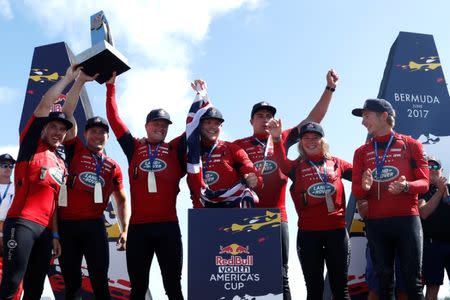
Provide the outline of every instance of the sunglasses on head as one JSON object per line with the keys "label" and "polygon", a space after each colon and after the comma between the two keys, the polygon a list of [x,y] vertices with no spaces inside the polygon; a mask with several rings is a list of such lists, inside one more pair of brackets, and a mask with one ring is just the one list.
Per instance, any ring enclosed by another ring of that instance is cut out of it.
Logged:
{"label": "sunglasses on head", "polygon": [[428,166],[429,170],[433,170],[437,171],[441,169],[442,168],[438,165],[434,164],[429,164]]}
{"label": "sunglasses on head", "polygon": [[13,169],[14,167],[14,165],[12,164],[0,164],[0,168],[8,168]]}

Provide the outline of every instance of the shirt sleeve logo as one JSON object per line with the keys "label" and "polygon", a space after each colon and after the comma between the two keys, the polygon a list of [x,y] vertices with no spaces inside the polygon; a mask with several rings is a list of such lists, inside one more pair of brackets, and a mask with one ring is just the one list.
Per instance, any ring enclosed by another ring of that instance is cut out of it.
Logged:
{"label": "shirt sleeve logo", "polygon": [[[97,177],[96,173],[90,172],[84,172],[79,175],[79,177],[80,181],[85,185],[91,188],[94,188],[97,181]],[[102,186],[103,188],[105,185],[105,180],[100,176],[99,175],[99,179]]]}
{"label": "shirt sleeve logo", "polygon": [[336,188],[332,184],[319,182],[312,185],[308,188],[307,192],[309,196],[317,198],[323,198],[325,197],[325,193],[327,192],[331,195],[332,195],[336,192]]}
{"label": "shirt sleeve logo", "polygon": [[398,177],[400,172],[399,172],[398,168],[397,168],[393,166],[384,166],[381,173],[380,179],[378,179],[377,174],[376,168],[372,171],[372,175],[374,179],[374,181],[379,182],[385,182],[393,180],[397,177]]}
{"label": "shirt sleeve logo", "polygon": [[167,166],[166,162],[160,159],[156,158],[153,162],[152,166],[149,159],[147,159],[145,160],[140,163],[139,168],[143,171],[148,172],[152,171],[154,172],[158,172],[163,170],[166,169]]}

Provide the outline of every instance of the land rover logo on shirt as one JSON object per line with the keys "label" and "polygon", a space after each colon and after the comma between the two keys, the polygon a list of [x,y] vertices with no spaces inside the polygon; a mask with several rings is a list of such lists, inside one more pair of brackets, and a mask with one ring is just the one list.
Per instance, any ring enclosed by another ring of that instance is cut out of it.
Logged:
{"label": "land rover logo on shirt", "polygon": [[57,167],[53,167],[48,170],[50,171],[48,171],[52,179],[59,185],[63,184],[64,182],[64,174],[63,170],[62,170]]}
{"label": "land rover logo on shirt", "polygon": [[164,170],[167,166],[167,165],[164,161],[157,158],[153,161],[153,165],[151,168],[149,159],[147,159],[141,162],[140,166],[139,166],[141,170],[148,172],[151,171],[156,172]]}
{"label": "land rover logo on shirt", "polygon": [[[85,185],[89,187],[94,188],[97,181],[97,177],[96,173],[90,172],[84,172],[79,175],[79,177],[80,181]],[[101,176],[99,177],[102,187],[106,184],[104,180]]]}
{"label": "land rover logo on shirt", "polygon": [[320,182],[310,186],[307,191],[309,196],[318,198],[322,198],[325,197],[325,191],[329,191],[330,195],[334,194],[336,191],[335,187],[332,184],[328,183],[325,184],[321,182]]}
{"label": "land rover logo on shirt", "polygon": [[211,171],[206,171],[203,175],[205,183],[208,185],[211,185],[215,183],[219,180],[219,176],[217,172]]}
{"label": "land rover logo on shirt", "polygon": [[[277,170],[277,166],[276,162],[270,160],[266,160],[266,163],[264,169],[263,174],[268,174],[272,173]],[[264,163],[264,161],[262,160],[254,163],[254,165],[258,170],[261,169]]]}
{"label": "land rover logo on shirt", "polygon": [[384,182],[390,181],[394,179],[399,176],[399,171],[396,167],[392,166],[384,166],[382,170],[380,179],[377,178],[376,168],[372,171],[372,175],[375,181]]}

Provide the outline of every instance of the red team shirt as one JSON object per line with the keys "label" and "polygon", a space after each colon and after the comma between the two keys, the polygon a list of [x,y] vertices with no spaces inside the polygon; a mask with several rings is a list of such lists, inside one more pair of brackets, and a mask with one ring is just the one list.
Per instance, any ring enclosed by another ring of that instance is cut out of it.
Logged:
{"label": "red team shirt", "polygon": [[[298,227],[302,230],[310,230],[310,231],[339,229],[345,227],[345,196],[342,178],[351,179],[352,164],[336,157],[331,157],[331,159],[325,159],[325,165],[327,173],[327,187],[331,192],[331,196],[333,200],[335,208],[334,212],[329,213],[326,204],[324,190],[324,183],[317,173],[316,169],[307,160],[300,158],[293,161],[286,158],[285,148],[283,143],[274,143],[275,147],[275,158],[278,163],[281,171],[292,179],[293,183],[290,189],[291,195],[295,205],[298,216]],[[318,167],[319,173],[324,174],[324,156],[312,157],[311,161]]]}
{"label": "red team shirt", "polygon": [[149,193],[147,180],[150,167],[148,151],[150,146],[153,154],[157,146],[156,144],[150,145],[146,143],[142,143],[132,136],[128,129],[119,116],[115,95],[115,86],[107,83],[107,98],[106,107],[108,120],[121,146],[127,157],[129,164],[128,173],[130,182],[131,196],[131,213],[130,224],[150,223],[157,222],[177,221],[176,206],[176,198],[179,192],[179,181],[185,174],[184,160],[180,162],[180,153],[186,153],[183,149],[183,136],[178,137],[168,143],[163,142],[159,145],[159,149],[153,165],[153,170],[155,174],[157,189],[157,193]]}
{"label": "red team shirt", "polygon": [[15,182],[15,195],[11,207],[8,212],[7,218],[20,218],[29,220],[49,228],[52,228],[52,221],[56,206],[60,187],[67,172],[64,161],[57,152],[56,148],[51,147],[42,141],[40,137],[44,124],[45,118],[38,118],[33,115],[28,122],[20,137],[20,147],[14,174]]}
{"label": "red team shirt", "polygon": [[[415,216],[419,215],[418,206],[418,193],[425,193],[428,189],[428,181],[429,173],[427,161],[424,158],[422,146],[418,141],[410,137],[395,133],[393,142],[387,155],[380,181],[375,177],[376,167],[375,160],[374,141],[378,141],[378,156],[381,161],[387,143],[391,134],[385,136],[373,138],[356,150],[354,155],[352,183],[352,191],[356,199],[367,199],[369,204],[368,207],[368,219],[374,219],[398,216]],[[399,179],[404,174],[409,185],[409,191],[394,195],[387,190],[390,183]],[[361,186],[362,182],[362,175],[367,169],[371,169],[374,179],[374,181],[369,191],[364,191]],[[378,182],[380,182],[380,195],[378,200]]]}
{"label": "red team shirt", "polygon": [[102,154],[103,162],[102,167],[99,175],[102,186],[103,203],[94,203],[94,186],[97,181],[96,166],[96,162],[94,159],[94,154],[88,150],[78,137],[77,137],[65,143],[66,159],[69,165],[69,176],[67,181],[68,191],[67,207],[59,207],[59,218],[62,220],[85,220],[101,218],[108,204],[110,195],[114,191],[120,191],[123,187],[123,178],[121,170],[118,164],[112,159]]}
{"label": "red team shirt", "polygon": [[[235,144],[228,142],[219,140],[214,150],[210,153],[212,146],[208,146],[202,145],[202,163],[204,179],[205,182],[211,190],[216,191],[222,189],[228,189],[241,180],[245,174],[254,173],[258,176],[258,188],[262,188],[262,180],[252,162],[245,151],[240,147]],[[200,187],[196,188],[191,187],[194,208],[204,207],[203,206],[200,201],[200,197],[195,191],[200,191]]]}
{"label": "red team shirt", "polygon": [[[273,156],[274,152],[273,143],[270,143],[264,171],[262,175],[263,177],[263,187],[255,190],[259,198],[259,202],[256,206],[259,208],[279,208],[281,212],[282,221],[286,223],[287,219],[285,200],[286,194],[286,188],[288,180],[287,176],[283,174]],[[265,145],[267,142],[267,135],[255,135],[234,141],[234,143],[243,148],[246,153],[257,169],[261,168],[263,164]],[[296,126],[294,128],[283,131],[282,136],[282,142],[287,149],[298,141],[298,130]]]}

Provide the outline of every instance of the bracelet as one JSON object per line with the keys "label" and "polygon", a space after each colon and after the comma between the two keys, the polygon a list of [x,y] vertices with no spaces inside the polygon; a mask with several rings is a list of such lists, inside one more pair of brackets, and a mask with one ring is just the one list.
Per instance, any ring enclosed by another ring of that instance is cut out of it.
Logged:
{"label": "bracelet", "polygon": [[60,239],[60,237],[58,233],[59,232],[53,232],[53,239]]}
{"label": "bracelet", "polygon": [[326,86],[326,90],[328,90],[332,92],[336,91],[335,90],[335,88],[328,86]]}

